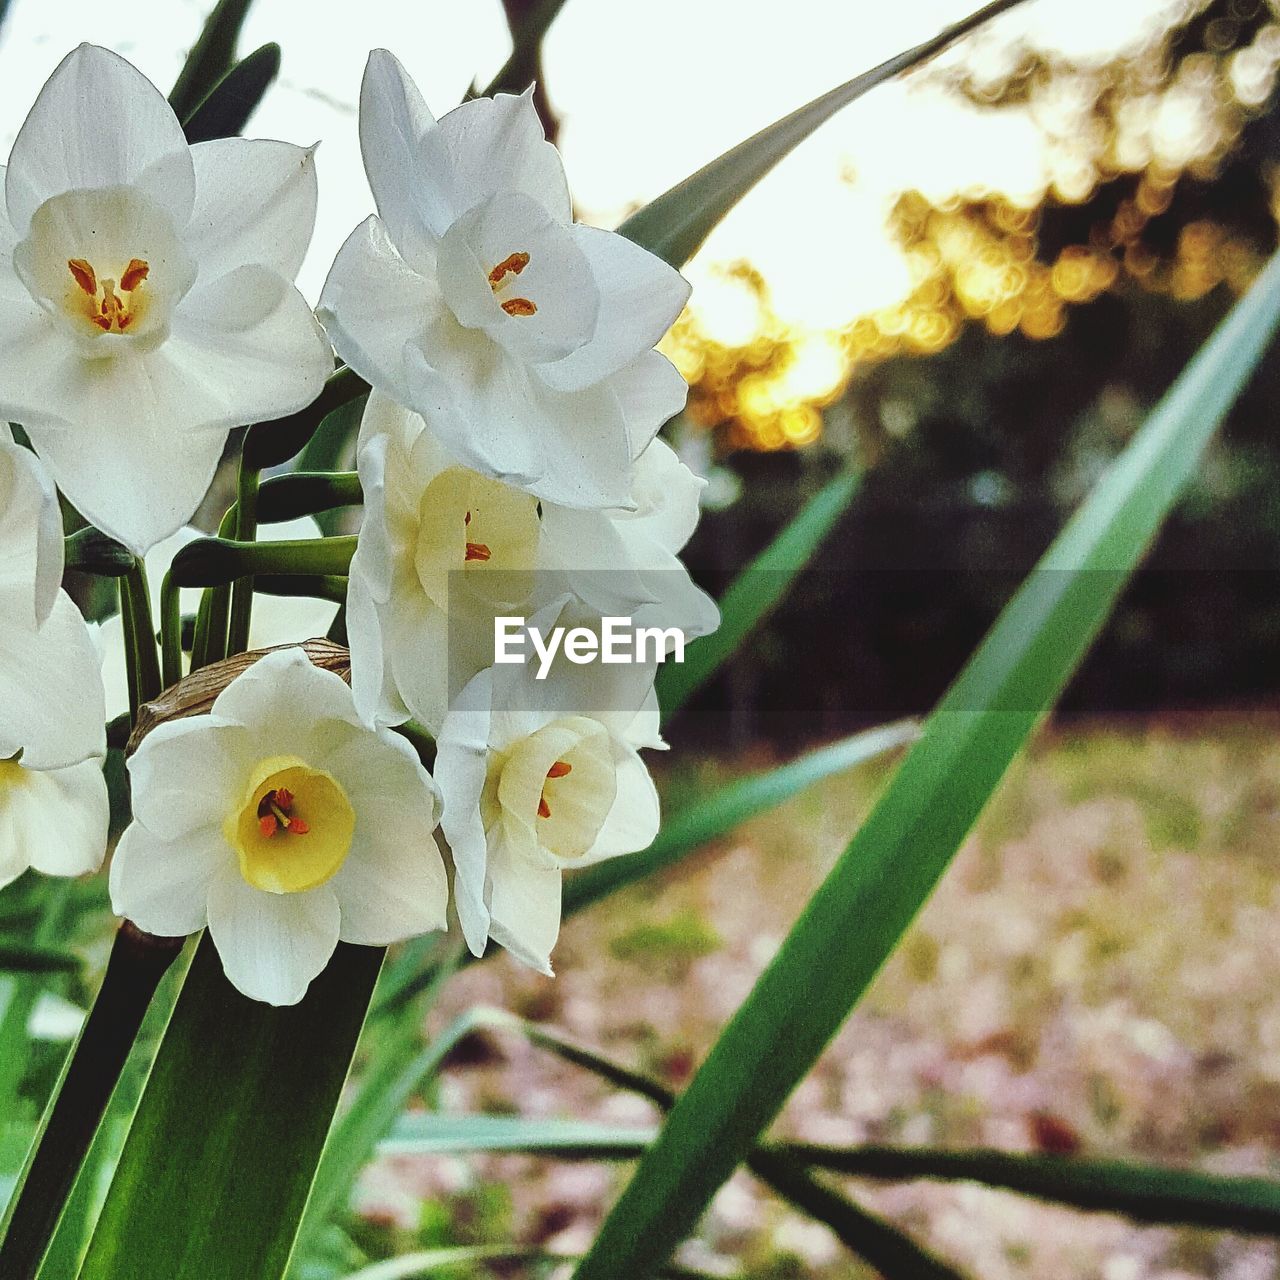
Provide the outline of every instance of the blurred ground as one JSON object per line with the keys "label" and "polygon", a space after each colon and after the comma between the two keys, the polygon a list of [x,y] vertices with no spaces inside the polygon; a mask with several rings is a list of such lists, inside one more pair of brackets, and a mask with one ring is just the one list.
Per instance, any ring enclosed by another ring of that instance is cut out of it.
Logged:
{"label": "blurred ground", "polygon": [[[865,1002],[788,1106],[777,1132],[823,1142],[877,1141],[1124,1155],[1233,1173],[1280,1173],[1280,716],[1251,714],[1070,727],[1048,732],[1014,770],[932,902]],[[519,970],[503,956],[456,978],[437,1014],[441,1023],[473,1002],[495,1003],[557,1026],[617,1059],[682,1086],[848,838],[889,769],[887,765],[824,784],[647,887],[611,902],[567,926],[554,982]],[[967,1185],[849,1185],[857,1197],[981,1280],[1269,1280],[1280,1275],[1280,1253],[1273,1243],[1195,1230],[1136,1228],[1113,1216],[1079,1214]],[[366,1174],[361,1197],[370,1230],[411,1242],[523,1238],[570,1251],[584,1247],[626,1173],[617,1166],[542,1163],[517,1156],[457,1160],[383,1160]],[[446,1073],[436,1101],[441,1108],[648,1123],[649,1106],[506,1036]],[[738,1260],[753,1277],[865,1277],[826,1230],[791,1214],[743,1174],[722,1191],[685,1261],[714,1270]],[[768,761],[756,758],[689,769],[667,797]]]}

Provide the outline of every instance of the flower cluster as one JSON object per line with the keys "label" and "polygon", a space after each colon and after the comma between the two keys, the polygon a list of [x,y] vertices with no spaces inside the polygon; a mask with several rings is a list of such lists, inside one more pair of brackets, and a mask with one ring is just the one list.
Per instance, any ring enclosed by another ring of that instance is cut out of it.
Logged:
{"label": "flower cluster", "polygon": [[[495,620],[597,628],[616,615],[688,639],[714,630],[719,614],[678,558],[697,522],[702,484],[656,434],[684,406],[686,384],[655,346],[683,308],[689,289],[677,271],[621,236],[575,223],[563,166],[527,95],[472,99],[437,120],[400,64],[384,50],[370,56],[360,100],[360,144],[377,211],[340,248],[315,314],[292,284],[311,235],[318,193],[310,148],[234,138],[189,145],[165,98],[125,60],[84,45],[64,59],[39,95],[12,148],[0,221],[0,414],[21,424],[31,446],[0,438],[0,883],[31,867],[61,875],[96,870],[107,842],[104,717],[126,707],[125,667],[136,660],[123,617],[104,623],[99,644],[61,585],[63,547],[58,492],[91,524],[122,543],[155,583],[197,531],[189,527],[235,426],[274,421],[312,404],[338,358],[371,387],[356,446],[364,513],[345,591],[350,683],[293,648],[333,622],[334,603],[262,600],[248,643],[274,647],[225,684],[205,711],[159,723],[131,754],[132,819],[113,856],[110,883],[114,909],[148,932],[175,937],[208,927],[230,980],[249,996],[281,1005],[298,1001],[340,941],[380,945],[446,926],[451,856],[454,905],[466,943],[479,955],[490,938],[549,974],[564,871],[648,846],[659,828],[658,798],[639,750],[660,747],[653,659],[610,665],[556,659],[549,672],[495,662]],[[434,779],[400,726],[435,741]],[[275,532],[293,539],[320,536],[310,520]]]}

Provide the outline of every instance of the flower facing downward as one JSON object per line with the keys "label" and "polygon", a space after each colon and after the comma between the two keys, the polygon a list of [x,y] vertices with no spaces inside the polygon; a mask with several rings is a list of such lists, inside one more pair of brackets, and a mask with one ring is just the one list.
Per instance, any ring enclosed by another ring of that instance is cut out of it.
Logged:
{"label": "flower facing downward", "polygon": [[363,157],[379,213],[352,233],[336,258],[318,309],[339,355],[374,386],[425,417],[461,464],[526,489],[540,498],[576,507],[625,506],[629,503],[628,467],[663,423],[685,405],[686,386],[671,364],[652,349],[679,314],[689,286],[671,267],[621,236],[575,223],[560,156],[545,139],[529,95],[469,101],[436,121],[397,59],[381,49],[371,54],[361,93],[360,126]]}
{"label": "flower facing downward", "polygon": [[285,649],[264,655],[222,691],[207,714],[165,723],[150,731],[130,761],[135,820],[123,835],[110,871],[113,909],[150,933],[177,937],[208,926],[230,981],[249,997],[280,1006],[298,1002],[340,941],[378,946],[445,926],[447,887],[443,865],[433,834],[437,818],[436,786],[403,738],[362,724],[343,679],[312,664],[301,649]]}
{"label": "flower facing downward", "polygon": [[0,221],[0,415],[22,422],[65,495],[94,523],[141,554],[186,522],[206,490],[231,427],[294,412],[315,398],[333,362],[315,317],[292,283],[311,235],[317,191],[311,151],[279,142],[224,139],[188,146],[175,115],[157,89],[126,61],[103,49],[83,44],[64,59],[45,85],[17,136],[5,174]]}
{"label": "flower facing downward", "polygon": [[[526,964],[550,975],[550,955],[560,928],[562,872],[649,846],[659,828],[659,801],[637,747],[663,745],[656,733],[657,711],[651,699],[652,671],[637,666],[584,668],[558,664],[544,683],[534,679],[531,666],[489,668],[475,677],[456,699],[439,734],[436,772],[445,802],[441,825],[455,857],[455,903],[468,945],[479,956],[490,936]],[[554,604],[530,621],[543,629],[553,625],[561,608]]]}
{"label": "flower facing downward", "polygon": [[105,755],[104,698],[98,653],[82,616],[60,586],[63,563],[61,522],[54,490],[32,453],[14,444],[6,428],[0,429],[0,887],[30,867],[52,875],[77,875],[98,869],[107,843],[108,796],[100,762]]}

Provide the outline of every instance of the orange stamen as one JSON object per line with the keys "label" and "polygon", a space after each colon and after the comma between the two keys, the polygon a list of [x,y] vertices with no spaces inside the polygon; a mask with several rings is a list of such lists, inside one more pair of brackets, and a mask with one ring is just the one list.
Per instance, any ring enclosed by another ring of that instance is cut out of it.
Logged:
{"label": "orange stamen", "polygon": [[501,302],[501,309],[509,315],[525,317],[535,314],[537,310],[535,303],[525,297],[515,297]]}
{"label": "orange stamen", "polygon": [[548,779],[554,779],[566,776],[572,771],[572,766],[568,762],[562,761],[557,761],[551,766],[546,775]]}
{"label": "orange stamen", "polygon": [[538,811],[538,816],[542,818],[549,818],[551,815],[551,811],[545,797],[541,797],[539,802]]}
{"label": "orange stamen", "polygon": [[492,288],[496,289],[508,274],[520,274],[530,262],[530,255],[526,252],[519,251],[511,254],[491,270],[488,275],[488,279]]}
{"label": "orange stamen", "polygon": [[96,296],[97,290],[96,276],[92,266],[86,259],[68,259],[68,267],[78,287],[87,294],[92,297]]}
{"label": "orange stamen", "polygon": [[491,550],[486,544],[467,542],[465,550],[465,562],[475,561],[488,562],[491,558]]}
{"label": "orange stamen", "polygon": [[149,264],[144,260],[132,258],[129,262],[121,278],[119,287],[126,292],[130,292],[137,288],[149,276]]}
{"label": "orange stamen", "polygon": [[294,795],[284,787],[265,793],[258,807],[260,833],[269,839],[281,831],[295,835],[306,835],[309,831],[309,825],[299,817],[293,815],[290,811],[294,802]]}

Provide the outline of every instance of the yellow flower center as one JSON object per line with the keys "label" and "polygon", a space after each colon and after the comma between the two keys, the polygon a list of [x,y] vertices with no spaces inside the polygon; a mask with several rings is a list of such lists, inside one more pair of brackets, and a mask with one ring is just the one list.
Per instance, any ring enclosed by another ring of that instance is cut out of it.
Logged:
{"label": "yellow flower center", "polygon": [[24,769],[16,758],[0,759],[0,794],[12,788],[22,785],[29,778],[29,771]]}
{"label": "yellow flower center", "polygon": [[535,561],[540,528],[536,498],[462,467],[448,467],[431,480],[421,497],[414,564],[423,591],[441,608],[449,609],[449,574],[464,570],[473,589],[504,601],[521,600],[530,587],[526,579]]}
{"label": "yellow flower center", "polygon": [[[529,253],[522,251],[513,252],[492,268],[488,275],[489,284],[495,295],[504,291],[510,283],[509,277],[518,276],[528,265],[530,261]],[[513,296],[500,301],[500,305],[503,311],[512,316],[529,316],[537,313],[537,308],[533,301],[525,297]]]}
{"label": "yellow flower center", "polygon": [[149,274],[150,268],[146,260],[133,256],[121,271],[119,281],[108,277],[100,280],[92,264],[85,258],[71,258],[67,263],[74,285],[69,291],[69,302],[95,326],[105,332],[123,333],[145,312],[147,293],[138,294]]}
{"label": "yellow flower center", "polygon": [[263,759],[251,774],[242,805],[225,818],[224,835],[237,854],[242,875],[248,883],[268,893],[302,892],[324,883],[338,871],[350,851],[355,823],[355,814],[341,785],[329,773],[313,768],[297,757],[281,756]]}
{"label": "yellow flower center", "polygon": [[482,804],[486,827],[500,821],[509,840],[539,862],[559,866],[571,864],[590,850],[616,798],[617,779],[608,732],[602,724],[587,717],[573,716],[558,720],[516,743],[510,750],[491,762],[491,771]]}

